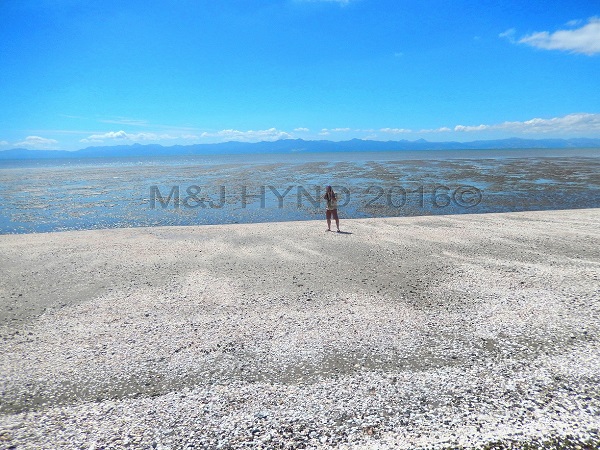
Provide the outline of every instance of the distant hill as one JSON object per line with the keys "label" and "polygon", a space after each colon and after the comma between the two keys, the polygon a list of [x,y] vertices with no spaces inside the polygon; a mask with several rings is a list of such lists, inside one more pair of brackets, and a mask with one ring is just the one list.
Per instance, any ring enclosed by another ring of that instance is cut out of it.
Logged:
{"label": "distant hill", "polygon": [[530,139],[511,138],[498,140],[482,140],[466,142],[431,142],[421,139],[414,141],[403,140],[397,141],[381,141],[354,139],[346,141],[288,139],[275,141],[251,143],[232,141],[223,143],[164,146],[155,144],[143,145],[139,144],[93,147],[89,147],[75,151],[55,150],[41,150],[15,149],[0,151],[0,159],[90,158],[95,157],[128,157],[194,155],[225,154],[291,153],[300,152],[385,151],[418,150],[500,149],[553,148],[600,148],[600,139],[585,138],[563,139]]}

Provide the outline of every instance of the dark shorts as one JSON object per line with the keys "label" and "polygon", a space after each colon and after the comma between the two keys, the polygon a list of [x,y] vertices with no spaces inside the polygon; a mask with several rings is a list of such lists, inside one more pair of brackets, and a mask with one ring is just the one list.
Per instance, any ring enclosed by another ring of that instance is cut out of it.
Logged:
{"label": "dark shorts", "polygon": [[333,210],[326,210],[326,218],[331,220],[332,216],[334,220],[338,220],[337,208]]}

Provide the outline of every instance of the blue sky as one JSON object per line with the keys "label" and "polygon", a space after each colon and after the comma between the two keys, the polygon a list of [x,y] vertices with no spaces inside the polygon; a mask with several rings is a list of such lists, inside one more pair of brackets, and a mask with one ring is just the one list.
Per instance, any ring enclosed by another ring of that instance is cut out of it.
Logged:
{"label": "blue sky", "polygon": [[165,1],[1,0],[0,9],[0,148],[63,149],[72,150],[89,146],[135,143],[186,144],[234,140],[255,141],[288,138],[344,140],[354,138],[383,140],[424,139],[435,141],[501,138],[600,137],[600,3],[593,1],[393,1],[381,0]]}

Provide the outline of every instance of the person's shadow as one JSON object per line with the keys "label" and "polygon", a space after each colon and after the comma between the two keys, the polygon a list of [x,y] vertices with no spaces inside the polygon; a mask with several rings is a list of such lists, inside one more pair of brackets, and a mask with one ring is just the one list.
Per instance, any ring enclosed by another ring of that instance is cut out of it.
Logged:
{"label": "person's shadow", "polygon": [[342,231],[337,231],[337,234],[345,234],[350,235],[354,234],[352,232]]}

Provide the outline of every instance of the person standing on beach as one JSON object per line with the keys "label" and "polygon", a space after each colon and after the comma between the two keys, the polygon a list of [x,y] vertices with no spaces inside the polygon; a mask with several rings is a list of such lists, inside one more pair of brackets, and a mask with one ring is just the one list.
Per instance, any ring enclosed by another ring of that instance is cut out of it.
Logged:
{"label": "person standing on beach", "polygon": [[326,213],[327,224],[328,228],[326,231],[331,231],[331,218],[333,217],[336,223],[337,232],[340,232],[339,224],[339,220],[337,212],[337,197],[331,186],[327,186],[326,191],[324,198],[327,202]]}

